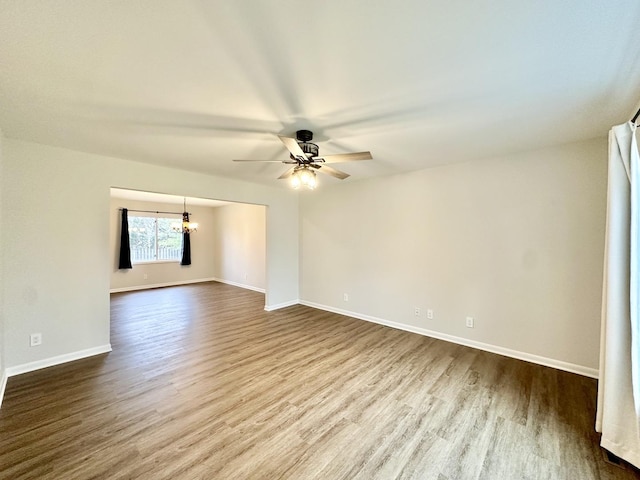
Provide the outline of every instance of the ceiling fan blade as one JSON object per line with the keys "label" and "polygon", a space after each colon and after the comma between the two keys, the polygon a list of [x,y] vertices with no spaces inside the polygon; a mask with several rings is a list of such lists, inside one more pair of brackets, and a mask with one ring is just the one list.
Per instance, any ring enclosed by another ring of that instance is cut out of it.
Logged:
{"label": "ceiling fan blade", "polygon": [[352,161],[361,160],[368,160],[372,159],[371,153],[367,151],[368,152],[360,152],[340,154],[319,156],[312,159],[321,163],[335,163]]}
{"label": "ceiling fan blade", "polygon": [[292,167],[279,176],[278,179],[285,179],[291,176],[295,170],[295,167]]}
{"label": "ceiling fan blade", "polygon": [[247,159],[235,159],[231,161],[238,162],[264,162],[279,163],[283,163],[283,161],[279,160],[267,160]]}
{"label": "ceiling fan blade", "polygon": [[317,166],[319,171],[330,175],[341,180],[342,180],[350,176],[350,174],[341,171],[325,165],[321,165],[323,166]]}
{"label": "ceiling fan blade", "polygon": [[279,136],[280,139],[285,146],[293,156],[297,158],[301,157],[306,160],[307,158],[296,139],[289,137]]}
{"label": "ceiling fan blade", "polygon": [[231,161],[238,162],[248,162],[275,163],[279,163],[297,165],[299,162],[290,159],[286,160],[263,160],[241,159],[235,159]]}

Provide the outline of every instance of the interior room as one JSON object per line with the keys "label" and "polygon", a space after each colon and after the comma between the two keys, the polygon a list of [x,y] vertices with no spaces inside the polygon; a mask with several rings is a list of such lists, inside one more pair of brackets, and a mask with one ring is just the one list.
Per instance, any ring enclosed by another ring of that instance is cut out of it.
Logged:
{"label": "interior room", "polygon": [[[266,210],[264,206],[221,201],[111,188],[110,214],[110,238],[109,251],[112,256],[110,293],[164,287],[209,281],[220,282],[265,293]],[[136,265],[136,269],[119,269],[119,259],[121,224],[121,214],[123,207],[128,209],[130,223],[136,216],[149,219],[167,218],[173,227],[182,220],[183,211],[188,210],[191,220],[198,222],[190,242],[192,262],[187,267],[175,261],[181,258],[181,246],[177,245],[174,259],[163,255],[150,257],[148,247],[143,254],[136,255],[132,248],[131,258]]]}
{"label": "interior room", "polygon": [[632,0],[548,2],[313,2],[205,1],[73,2],[0,0],[0,478],[97,478],[488,479],[640,479],[640,370],[637,267],[636,126],[640,104],[640,4]]}

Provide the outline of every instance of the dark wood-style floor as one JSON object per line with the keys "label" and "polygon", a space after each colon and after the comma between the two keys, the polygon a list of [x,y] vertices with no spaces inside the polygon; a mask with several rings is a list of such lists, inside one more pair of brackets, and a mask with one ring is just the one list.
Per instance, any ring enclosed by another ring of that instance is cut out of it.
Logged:
{"label": "dark wood-style floor", "polygon": [[0,416],[0,475],[1,479],[405,479],[559,479],[576,480],[637,478],[635,472],[605,463],[594,428],[596,385],[595,380],[297,305],[271,314],[263,311],[264,295],[217,283],[195,285],[112,295],[112,353],[10,378]]}

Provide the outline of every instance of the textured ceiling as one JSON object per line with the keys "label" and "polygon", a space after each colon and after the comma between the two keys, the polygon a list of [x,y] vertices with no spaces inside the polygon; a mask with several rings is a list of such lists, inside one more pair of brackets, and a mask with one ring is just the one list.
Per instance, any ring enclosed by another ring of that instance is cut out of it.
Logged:
{"label": "textured ceiling", "polygon": [[[481,158],[605,135],[611,125],[628,120],[640,100],[640,1],[601,0],[517,2],[506,0],[401,1],[328,0],[312,2],[296,0],[178,1],[0,0],[0,126],[4,136],[274,185],[285,183],[274,179],[287,168],[279,164],[235,164],[232,158],[286,159],[288,154],[275,135],[292,135],[301,127],[313,130],[322,154],[371,150],[373,161],[335,165],[356,179]],[[338,182],[323,175],[322,182]]]}

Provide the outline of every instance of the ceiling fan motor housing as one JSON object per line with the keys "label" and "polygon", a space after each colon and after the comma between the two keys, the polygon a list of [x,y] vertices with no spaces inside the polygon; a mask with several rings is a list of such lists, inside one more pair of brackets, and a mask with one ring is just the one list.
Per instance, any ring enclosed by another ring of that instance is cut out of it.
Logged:
{"label": "ceiling fan motor housing", "polygon": [[319,152],[319,149],[317,145],[312,143],[308,143],[304,142],[306,143],[301,143],[299,144],[302,150],[308,158],[317,157]]}
{"label": "ceiling fan motor housing", "polygon": [[298,130],[296,133],[296,138],[302,151],[305,153],[306,159],[302,160],[302,159],[295,158],[293,154],[290,154],[291,159],[299,162],[304,164],[309,163],[310,159],[318,156],[319,152],[319,147],[313,143],[309,143],[313,138],[313,133],[308,130]]}

